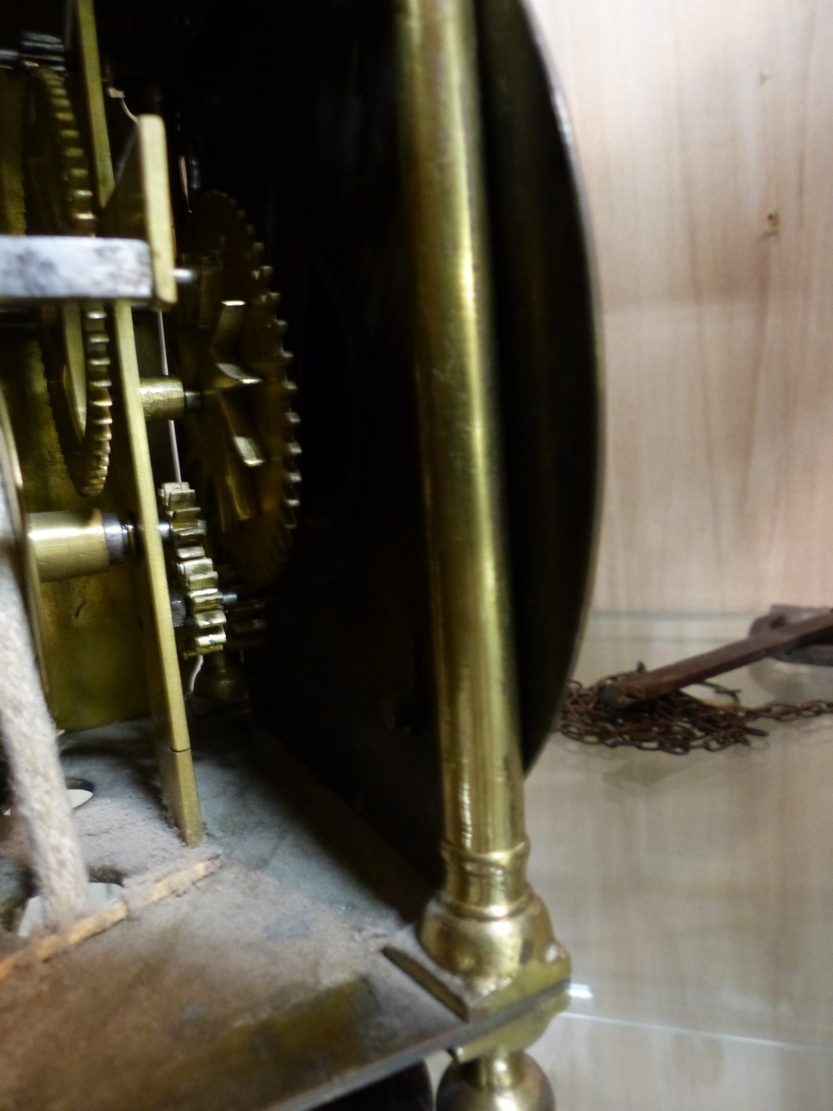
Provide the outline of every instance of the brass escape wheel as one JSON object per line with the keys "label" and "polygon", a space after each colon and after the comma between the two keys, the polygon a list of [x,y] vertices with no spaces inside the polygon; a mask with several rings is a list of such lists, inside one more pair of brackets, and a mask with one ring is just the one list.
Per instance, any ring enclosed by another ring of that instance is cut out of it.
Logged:
{"label": "brass escape wheel", "polygon": [[282,344],[285,325],[275,314],[279,296],[270,288],[271,268],[263,264],[262,250],[241,208],[224,192],[207,193],[185,227],[185,265],[195,270],[196,282],[182,293],[179,317],[179,370],[186,388],[200,391],[201,408],[185,418],[186,470],[193,480],[207,516],[216,559],[228,562],[248,586],[262,588],[273,582],[284,562],[298,503],[298,444],[294,436],[298,419],[290,404],[294,386],[286,375],[291,357]]}

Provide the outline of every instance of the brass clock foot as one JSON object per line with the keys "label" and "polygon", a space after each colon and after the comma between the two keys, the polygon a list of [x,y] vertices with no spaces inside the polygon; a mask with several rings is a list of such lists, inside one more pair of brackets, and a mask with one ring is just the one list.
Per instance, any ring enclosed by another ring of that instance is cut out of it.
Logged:
{"label": "brass clock foot", "polygon": [[548,1078],[536,1061],[523,1051],[506,1052],[497,1051],[465,1063],[453,1062],[444,1073],[437,1092],[436,1111],[555,1111],[555,1101],[552,1087]]}

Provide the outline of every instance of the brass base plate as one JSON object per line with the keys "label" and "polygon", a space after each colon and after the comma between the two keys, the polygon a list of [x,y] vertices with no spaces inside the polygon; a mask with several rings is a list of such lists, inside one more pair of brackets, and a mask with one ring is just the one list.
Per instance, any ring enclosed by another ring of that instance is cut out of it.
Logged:
{"label": "brass base plate", "polygon": [[[301,1111],[402,1069],[436,1051],[469,1043],[530,1012],[529,1001],[467,1024],[386,959],[382,952],[431,894],[421,878],[350,809],[313,779],[275,740],[232,727],[195,738],[195,763],[208,836],[199,850],[188,850],[165,823],[159,804],[152,736],[147,726],[128,724],[74,736],[63,756],[66,773],[93,784],[95,796],[75,812],[85,857],[95,879],[122,878],[129,892],[132,877],[175,870],[217,848],[223,852],[223,866],[182,896],[169,898],[35,968],[15,972],[0,983],[0,1106],[29,1111],[124,1111],[259,1111],[281,1107]],[[14,851],[10,819],[0,816],[0,889],[4,881],[3,859]],[[0,929],[0,957],[21,943]]]}

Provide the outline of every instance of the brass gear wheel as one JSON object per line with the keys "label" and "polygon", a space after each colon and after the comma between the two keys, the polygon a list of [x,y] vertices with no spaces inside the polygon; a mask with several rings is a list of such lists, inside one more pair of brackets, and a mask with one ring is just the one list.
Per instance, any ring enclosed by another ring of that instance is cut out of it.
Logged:
{"label": "brass gear wheel", "polygon": [[[111,366],[106,312],[102,304],[87,302],[82,306],[70,304],[42,309],[43,354],[49,395],[66,467],[78,492],[88,497],[100,493],[108,473],[112,433]],[[63,78],[46,66],[38,66],[29,77],[26,146],[28,231],[43,234],[94,235],[96,223],[87,157]]]}
{"label": "brass gear wheel", "polygon": [[166,548],[169,571],[169,582],[174,592],[182,597],[185,605],[185,622],[176,628],[179,653],[184,660],[223,650],[226,643],[226,616],[217,572],[203,545],[206,532],[206,526],[196,501],[196,493],[187,482],[164,483],[158,493],[161,520],[167,524],[169,532]]}
{"label": "brass gear wheel", "polygon": [[206,493],[204,502],[216,555],[231,563],[246,585],[259,588],[271,584],[283,564],[296,518],[299,446],[294,436],[298,419],[290,404],[295,387],[286,374],[291,358],[281,342],[286,325],[276,317],[277,294],[270,289],[271,268],[262,264],[263,246],[256,242],[243,210],[228,195],[214,191],[203,198],[183,237],[188,247],[182,264],[195,271],[195,282],[182,293],[180,315],[180,373],[186,388],[200,391],[203,409],[186,417],[187,457],[198,488]]}

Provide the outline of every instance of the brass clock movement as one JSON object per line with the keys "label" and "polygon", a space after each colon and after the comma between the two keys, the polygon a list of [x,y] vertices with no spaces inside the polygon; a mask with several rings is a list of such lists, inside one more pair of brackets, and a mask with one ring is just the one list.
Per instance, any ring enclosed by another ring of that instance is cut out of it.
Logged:
{"label": "brass clock movement", "polygon": [[453,1053],[436,1100],[446,1108],[551,1107],[549,1083],[525,1051],[566,1002],[570,963],[528,878],[522,779],[550,731],[571,666],[592,567],[599,467],[599,384],[592,273],[570,133],[558,87],[524,0],[237,0],[9,0],[0,11],[0,695],[4,756],[0,771],[0,1107],[44,1111],[247,1111],[312,1108],[341,1096],[414,1102],[401,1077],[436,1049]]}

